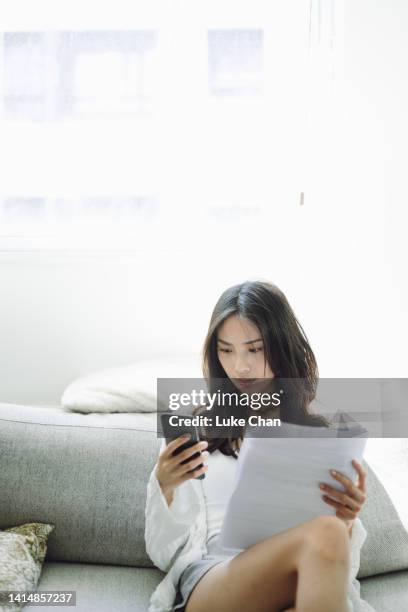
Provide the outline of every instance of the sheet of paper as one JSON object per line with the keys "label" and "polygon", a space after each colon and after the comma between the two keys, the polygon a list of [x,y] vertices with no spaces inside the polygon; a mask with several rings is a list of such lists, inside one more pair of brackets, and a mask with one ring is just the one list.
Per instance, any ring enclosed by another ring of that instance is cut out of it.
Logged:
{"label": "sheet of paper", "polygon": [[246,437],[241,447],[238,460],[233,491],[226,510],[220,536],[220,544],[226,551],[240,551],[270,536],[298,525],[320,515],[335,515],[336,509],[326,503],[322,498],[324,492],[319,487],[320,482],[326,483],[340,490],[344,490],[343,486],[331,476],[329,470],[334,469],[344,474],[356,483],[358,476],[350,460],[355,459],[361,463],[367,439],[359,437],[350,438],[336,437],[336,432],[329,432],[324,428],[305,427],[284,423],[275,437],[256,438]]}

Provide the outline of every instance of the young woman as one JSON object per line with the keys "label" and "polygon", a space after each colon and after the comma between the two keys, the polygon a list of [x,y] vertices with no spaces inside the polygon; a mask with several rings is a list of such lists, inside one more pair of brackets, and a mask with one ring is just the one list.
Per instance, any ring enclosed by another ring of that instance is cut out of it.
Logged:
{"label": "young woman", "polygon": [[[188,612],[235,612],[240,609],[250,612],[366,612],[374,610],[359,596],[359,584],[356,579],[360,561],[360,550],[367,533],[358,516],[365,501],[365,471],[357,461],[352,461],[359,478],[357,485],[342,474],[331,475],[335,481],[322,483],[315,495],[322,494],[325,502],[336,509],[336,516],[321,516],[263,540],[236,555],[225,555],[219,547],[218,539],[227,502],[231,492],[239,449],[245,433],[244,429],[230,437],[208,438],[174,456],[173,451],[187,440],[181,437],[162,447],[148,484],[146,511],[146,549],[154,564],[168,574],[151,596],[149,612],[179,611]],[[314,355],[305,334],[285,296],[276,286],[265,282],[246,282],[226,290],[218,300],[212,315],[203,353],[203,373],[210,387],[214,379],[225,379],[239,393],[270,389],[275,378],[292,379],[296,393],[291,394],[291,401],[269,411],[283,421],[313,425],[328,425],[324,418],[309,413],[309,405],[315,394],[318,378],[318,371]],[[199,458],[190,459],[198,451],[202,452]],[[341,492],[336,485],[344,485],[346,492]],[[205,473],[205,479],[196,478]]]}

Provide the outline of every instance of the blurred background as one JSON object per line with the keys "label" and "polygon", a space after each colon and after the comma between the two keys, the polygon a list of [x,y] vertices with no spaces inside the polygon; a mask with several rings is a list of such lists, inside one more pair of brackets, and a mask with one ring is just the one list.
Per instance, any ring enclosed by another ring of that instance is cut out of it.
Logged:
{"label": "blurred background", "polygon": [[407,202],[406,161],[407,123],[408,5],[404,0],[252,0],[148,0],[107,2],[91,0],[2,0],[0,7],[0,401],[55,403],[70,380],[93,371],[149,358],[199,354],[214,303],[225,288],[248,279],[271,280],[285,292],[309,338],[323,377],[407,377],[407,346],[406,213]]}

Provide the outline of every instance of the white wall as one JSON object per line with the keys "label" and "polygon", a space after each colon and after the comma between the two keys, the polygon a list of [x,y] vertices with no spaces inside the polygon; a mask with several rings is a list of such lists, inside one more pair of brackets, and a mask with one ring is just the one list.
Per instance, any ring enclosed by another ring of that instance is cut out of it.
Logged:
{"label": "white wall", "polygon": [[[361,0],[357,2],[346,0],[346,72],[350,123],[348,179],[353,195],[352,199],[360,211],[356,215],[364,215],[368,222],[366,232],[361,234],[359,251],[370,269],[372,300],[366,300],[366,307],[369,312],[378,299],[383,301],[380,319],[373,328],[369,349],[384,359],[384,376],[406,377],[408,370],[406,351],[408,339],[408,293],[407,270],[408,253],[406,240],[408,191],[406,171],[408,124],[408,40],[406,34],[408,26],[408,4],[403,0]],[[379,233],[372,230],[371,215],[373,208],[378,209],[377,218],[381,226]],[[383,332],[382,341],[378,342],[378,331],[381,326]],[[374,249],[378,258],[371,259]]]}
{"label": "white wall", "polygon": [[[237,246],[231,241],[230,253],[216,252],[215,257],[201,253],[197,248],[187,252],[163,253],[156,256],[135,254],[131,256],[69,255],[50,253],[25,253],[1,256],[0,310],[1,314],[0,357],[0,401],[54,401],[58,399],[65,385],[73,378],[96,369],[158,356],[200,352],[212,308],[219,295],[226,287],[251,277],[271,278],[278,282],[267,252],[259,253],[258,265],[253,263],[253,247],[248,251],[246,245]],[[279,266],[282,283],[286,272],[293,274],[290,263],[286,268]]]}
{"label": "white wall", "polygon": [[407,185],[404,176],[406,158],[408,91],[406,83],[408,48],[408,5],[402,0],[356,1],[346,0],[345,128],[342,132],[344,152],[337,168],[322,168],[319,193],[284,214],[277,208],[271,219],[271,227],[261,240],[251,228],[241,237],[223,227],[222,234],[200,235],[183,252],[183,247],[172,253],[92,256],[49,253],[0,253],[0,401],[57,401],[65,385],[77,376],[96,369],[159,355],[200,351],[214,302],[224,288],[248,278],[270,279],[285,291],[306,331],[317,356],[322,376],[408,377],[408,364],[406,360],[408,295],[406,276],[407,254],[403,245],[406,228]]}

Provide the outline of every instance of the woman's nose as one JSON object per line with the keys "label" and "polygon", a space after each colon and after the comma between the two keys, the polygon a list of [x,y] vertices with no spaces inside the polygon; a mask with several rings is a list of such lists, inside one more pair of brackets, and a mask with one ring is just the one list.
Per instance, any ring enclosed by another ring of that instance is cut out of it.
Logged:
{"label": "woman's nose", "polygon": [[239,375],[245,375],[249,373],[250,371],[250,367],[248,363],[244,360],[242,359],[237,359],[235,366],[236,373]]}

